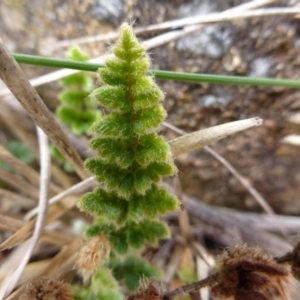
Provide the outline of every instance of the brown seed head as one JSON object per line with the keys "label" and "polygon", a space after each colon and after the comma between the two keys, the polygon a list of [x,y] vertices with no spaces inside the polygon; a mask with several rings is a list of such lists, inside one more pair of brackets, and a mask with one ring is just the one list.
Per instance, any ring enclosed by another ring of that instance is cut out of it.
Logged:
{"label": "brown seed head", "polygon": [[281,299],[287,299],[287,296],[285,292],[285,287],[288,281],[288,272],[286,268],[276,263],[273,259],[273,257],[266,254],[259,247],[249,247],[246,245],[235,245],[232,249],[224,251],[224,253],[218,258],[217,265],[218,282],[212,289],[212,294],[215,299],[256,300]]}
{"label": "brown seed head", "polygon": [[18,299],[23,300],[72,300],[73,298],[69,288],[68,284],[55,280],[48,278],[39,278],[31,282],[27,285],[25,293]]}
{"label": "brown seed head", "polygon": [[96,271],[99,265],[109,258],[110,250],[111,249],[110,244],[106,237],[103,235],[99,235],[91,238],[87,241],[87,243],[82,246],[77,255],[76,260],[76,266],[82,273],[84,280],[88,280],[91,275]]}
{"label": "brown seed head", "polygon": [[139,291],[136,293],[128,296],[127,300],[158,300],[162,299],[161,296],[161,294],[158,288],[156,287],[154,282],[152,282],[142,281],[140,285]]}

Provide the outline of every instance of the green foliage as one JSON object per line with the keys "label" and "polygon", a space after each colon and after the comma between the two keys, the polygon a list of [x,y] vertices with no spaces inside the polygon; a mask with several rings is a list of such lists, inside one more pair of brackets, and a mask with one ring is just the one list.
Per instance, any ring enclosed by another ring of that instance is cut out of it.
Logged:
{"label": "green foliage", "polygon": [[[143,46],[139,44],[129,25],[125,24],[121,29],[121,38],[113,48],[114,57],[106,61],[106,68],[99,70],[100,78],[105,85],[92,92],[91,98],[95,99],[111,113],[101,117],[93,126],[95,137],[90,140],[90,147],[98,153],[98,157],[87,159],[84,166],[94,174],[99,182],[104,183],[105,188],[99,188],[83,197],[80,202],[81,209],[98,217],[95,225],[88,231],[88,236],[105,232],[108,238],[114,246],[113,248],[118,254],[128,250],[128,246],[137,249],[141,248],[145,243],[155,244],[158,239],[169,236],[167,225],[157,219],[160,215],[178,208],[178,199],[157,185],[163,177],[175,174],[176,168],[172,161],[169,144],[154,132],[164,119],[167,114],[162,106],[163,94],[150,76],[146,75],[150,62]],[[104,228],[101,223],[110,224]]]}
{"label": "green foliage", "polygon": [[110,113],[98,119],[92,127],[94,135],[90,142],[90,146],[99,156],[85,160],[85,166],[87,170],[95,175],[97,180],[104,185],[98,188],[82,197],[79,205],[82,210],[95,216],[94,225],[87,229],[87,236],[104,235],[110,243],[112,251],[110,265],[113,269],[116,279],[125,281],[129,289],[135,289],[141,277],[150,277],[159,275],[158,271],[134,256],[129,256],[125,260],[121,258],[132,249],[141,249],[147,244],[156,245],[158,240],[169,236],[169,230],[167,225],[159,219],[160,215],[178,209],[178,202],[177,198],[159,185],[162,177],[176,174],[176,168],[173,162],[169,144],[155,132],[167,114],[162,106],[163,94],[151,77],[147,75],[150,62],[143,46],[139,44],[129,25],[123,24],[120,39],[112,49],[115,57],[106,61],[106,68],[98,70],[103,85],[92,92],[90,98],[99,102]]}
{"label": "green foliage", "polygon": [[[97,120],[100,115],[99,111],[95,110],[96,106],[92,98],[87,96],[94,90],[94,85],[92,77],[88,73],[81,72],[69,76],[62,79],[61,82],[64,88],[63,92],[59,96],[61,103],[57,109],[56,113],[61,122],[71,127],[72,132],[75,134],[89,133],[91,125]],[[87,61],[89,58],[88,54],[83,52],[80,48],[74,47],[69,50],[66,56],[70,59],[78,61]]]}
{"label": "green foliage", "polygon": [[[12,154],[24,163],[27,164],[29,164],[33,162],[34,158],[34,154],[22,143],[18,141],[13,141],[15,140],[8,142],[4,147]],[[13,168],[9,165],[1,161],[0,162],[0,167],[8,171],[12,172],[13,170]]]}
{"label": "green foliage", "polygon": [[122,260],[113,260],[110,264],[111,269],[112,267],[114,277],[120,281],[125,281],[126,285],[129,290],[134,290],[138,288],[140,279],[156,277],[156,278],[161,276],[161,271],[158,269],[151,266],[145,261],[132,255],[131,255]]}
{"label": "green foliage", "polygon": [[58,163],[62,165],[65,171],[70,172],[71,172],[75,169],[73,167],[65,158],[54,144],[51,144],[50,146],[50,150],[51,154],[58,162]]}
{"label": "green foliage", "polygon": [[[100,117],[100,112],[96,110],[96,102],[88,95],[93,91],[94,87],[93,78],[87,73],[81,72],[66,77],[61,80],[61,83],[64,89],[59,95],[60,105],[57,107],[56,114],[59,120],[64,124],[70,127],[72,131],[75,135],[85,134],[89,134],[91,125]],[[79,61],[87,61],[89,58],[88,54],[84,52],[78,47],[73,47],[65,54],[68,59]],[[51,150],[52,156],[55,157],[58,162],[63,165],[64,169],[68,172],[73,171],[73,168],[54,145],[52,145]]]}
{"label": "green foliage", "polygon": [[151,219],[155,218],[160,214],[164,214],[177,208],[178,202],[176,197],[154,184],[152,184],[152,187],[145,192],[145,195],[140,195],[136,194],[131,197],[130,201],[126,201],[122,198],[118,197],[117,193],[112,192],[108,192],[101,188],[96,189],[94,192],[85,194],[81,201],[81,208],[87,212],[99,216],[107,222],[113,222],[118,225],[119,225],[130,220],[138,222],[147,218]]}
{"label": "green foliage", "polygon": [[73,295],[75,300],[83,300],[81,299],[90,300],[101,300],[105,299],[114,300],[123,300],[123,295],[118,290],[118,284],[111,272],[108,268],[101,266],[96,272],[93,277],[90,285],[87,289],[80,286],[73,287]]}

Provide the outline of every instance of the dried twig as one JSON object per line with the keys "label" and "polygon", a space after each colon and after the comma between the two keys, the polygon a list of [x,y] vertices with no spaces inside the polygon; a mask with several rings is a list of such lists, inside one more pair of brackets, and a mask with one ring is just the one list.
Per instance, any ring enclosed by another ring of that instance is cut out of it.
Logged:
{"label": "dried twig", "polygon": [[83,168],[82,160],[77,152],[66,137],[61,128],[40,97],[31,85],[24,73],[9,52],[1,40],[0,41],[0,63],[1,67],[0,72],[0,76],[5,83],[27,111],[37,124],[48,136],[66,158],[70,161],[77,173],[82,179],[86,179],[86,174]]}
{"label": "dried twig", "polygon": [[17,174],[11,173],[5,170],[0,168],[0,179],[7,183],[16,189],[32,199],[35,199],[35,202],[38,197],[38,188],[30,183],[29,183]]}
{"label": "dried twig", "polygon": [[46,136],[41,129],[37,127],[38,134],[40,147],[41,167],[40,185],[39,202],[39,212],[33,235],[28,246],[28,249],[16,269],[12,271],[10,275],[5,278],[1,287],[0,292],[0,299],[1,299],[11,293],[18,281],[25,266],[28,262],[30,258],[32,252],[38,240],[42,230],[47,209],[48,185],[49,181],[50,159],[50,153],[49,149],[48,140]]}
{"label": "dried twig", "polygon": [[[134,29],[134,33],[137,34],[148,32],[156,30],[160,30],[172,27],[185,26],[193,24],[193,25],[201,23],[212,22],[221,22],[225,20],[229,16],[224,16],[222,11],[219,13],[209,14],[209,15],[191,18],[187,18],[183,19],[170,21],[157,24]],[[64,47],[68,47],[75,44],[77,45],[81,44],[112,40],[117,39],[119,35],[119,32],[110,32],[112,33],[103,34],[95,36],[91,36],[78,38],[70,40],[61,41],[56,43],[51,49],[56,49]],[[252,1],[249,3],[243,4],[231,9],[227,9],[227,14],[230,13],[232,18],[236,17],[235,13],[244,10],[252,9],[261,6],[274,2],[273,0],[262,1]],[[255,16],[257,13],[257,11],[251,11],[246,13],[248,13],[248,17]],[[281,13],[283,11],[280,9]]]}
{"label": "dried twig", "polygon": [[[54,245],[63,246],[70,243],[73,239],[73,237],[57,231],[51,231],[47,229],[44,229],[40,239]],[[0,229],[5,230],[7,230],[15,232],[21,229],[26,223],[17,219],[4,215],[0,213]]]}
{"label": "dried twig", "polygon": [[[267,202],[251,184],[229,163],[226,159],[222,157],[216,152],[211,148],[207,146],[203,147],[203,148],[221,162],[237,179],[249,192],[254,198],[262,207],[266,212],[270,214],[274,214],[273,210]],[[186,134],[186,132],[180,129],[173,125],[163,121],[163,125],[182,135]]]}
{"label": "dried twig", "polygon": [[[10,166],[21,175],[25,178],[32,184],[35,186],[39,186],[40,176],[38,172],[29,166],[13,155],[7,150],[2,146],[0,144],[0,160],[6,163]],[[54,184],[50,184],[50,190],[54,193],[58,193],[62,190],[60,188]]]}
{"label": "dried twig", "polygon": [[[32,220],[28,222],[23,226],[23,227],[16,232],[1,244],[0,245],[0,251],[17,245],[27,240],[31,235],[34,227],[35,221],[36,220]],[[69,196],[59,203],[56,204],[49,208],[47,216],[47,219],[45,220],[45,224],[47,224],[59,218],[71,209],[78,202],[78,198],[76,197]]]}
{"label": "dried twig", "polygon": [[184,153],[190,152],[194,150],[202,148],[228,136],[237,132],[245,130],[254,127],[262,125],[262,120],[258,118],[250,118],[252,119],[241,120],[227,123],[216,126],[211,127],[204,129],[188,134],[186,133],[182,136],[169,141],[169,144],[171,148],[172,154],[174,158]]}
{"label": "dried twig", "polygon": [[236,240],[235,242],[245,241],[250,244],[259,245],[264,249],[269,252],[275,255],[279,254],[284,253],[290,249],[290,245],[286,242],[278,237],[272,234],[270,234],[258,229],[251,225],[245,219],[244,221],[235,219],[230,215],[222,213],[217,209],[206,204],[200,201],[195,200],[184,195],[183,197],[185,206],[189,214],[200,220],[206,224],[209,224],[217,227],[218,228],[226,228],[233,231],[236,229],[241,236],[241,240]]}
{"label": "dried twig", "polygon": [[[76,184],[57,195],[51,198],[48,203],[49,206],[54,204],[58,202],[68,196],[76,194],[81,193],[93,187],[94,187],[96,182],[95,177],[90,177],[85,180]],[[37,214],[38,210],[38,208],[36,207],[27,213],[24,219],[27,220],[31,219],[33,217]]]}
{"label": "dried twig", "polygon": [[[74,264],[74,256],[76,252],[79,248],[81,244],[81,239],[74,239],[71,243],[64,247],[57,255],[47,262],[46,266],[41,270],[37,270],[36,274],[32,277],[39,278],[43,276],[49,276],[53,278],[58,278],[61,273],[67,269],[70,270]],[[25,283],[14,292],[10,296],[5,299],[7,300],[18,300],[20,296],[24,293],[25,287]]]}
{"label": "dried twig", "polygon": [[[6,201],[11,203],[9,204],[17,205],[17,206],[25,208],[30,209],[34,206],[35,206],[36,203],[37,202],[32,199],[23,195],[19,195],[19,194],[13,192],[6,189],[0,188],[0,198],[2,202]],[[1,221],[1,217],[0,219]]]}
{"label": "dried twig", "polygon": [[184,294],[199,290],[200,289],[207,286],[210,286],[216,283],[218,279],[218,275],[217,274],[213,274],[208,277],[200,281],[193,283],[189,285],[183,286],[177,289],[170,292],[164,294],[162,298],[164,300],[171,300],[173,297]]}

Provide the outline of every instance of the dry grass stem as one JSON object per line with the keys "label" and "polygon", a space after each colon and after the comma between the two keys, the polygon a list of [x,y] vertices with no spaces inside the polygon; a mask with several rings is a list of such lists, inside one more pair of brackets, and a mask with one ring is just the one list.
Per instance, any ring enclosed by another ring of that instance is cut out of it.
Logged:
{"label": "dry grass stem", "polygon": [[189,26],[198,24],[202,24],[220,22],[236,20],[249,18],[256,17],[263,17],[279,15],[295,15],[300,13],[300,9],[294,8],[287,8],[282,7],[278,8],[272,8],[260,9],[248,11],[229,11],[217,13],[212,13],[207,15],[203,15],[195,17],[191,17],[177,20],[170,21],[145,27],[144,29],[148,31],[166,29],[174,27]]}
{"label": "dry grass stem", "polygon": [[[58,278],[62,271],[68,269],[72,268],[74,265],[74,260],[75,254],[79,248],[81,243],[80,240],[76,238],[69,244],[62,248],[62,250],[54,257],[46,263],[44,269],[40,270],[36,270],[36,274],[34,274],[33,279],[38,278],[45,276],[53,278]],[[24,293],[25,289],[25,285],[21,285],[16,291],[14,291],[11,295],[6,298],[6,300],[18,300],[20,296]]]}
{"label": "dry grass stem", "polygon": [[174,248],[173,252],[171,253],[169,258],[169,262],[165,269],[164,276],[164,281],[168,283],[170,283],[174,277],[176,273],[177,272],[181,262],[184,250],[186,247],[187,246],[179,243],[177,243]]}
{"label": "dry grass stem", "polygon": [[186,240],[186,241],[190,242],[193,240],[193,236],[191,231],[191,227],[189,217],[182,201],[182,191],[180,181],[178,177],[175,177],[173,180],[175,192],[181,204],[181,210],[179,211],[178,218],[180,228],[183,236]]}
{"label": "dry grass stem", "polygon": [[208,152],[223,164],[238,180],[249,192],[257,202],[264,210],[265,212],[269,214],[274,215],[274,212],[272,208],[268,203],[260,194],[249,182],[249,181],[244,178],[231,164],[210,147],[205,147],[205,150]]}
{"label": "dry grass stem", "polygon": [[[7,149],[0,145],[0,160],[4,162],[10,166],[21,175],[25,178],[32,184],[37,187],[39,186],[40,177],[39,173],[28,165],[24,163],[19,159],[12,155]],[[50,184],[50,191],[52,191],[52,193],[59,193],[62,189],[60,188],[54,184]]]}
{"label": "dry grass stem", "polygon": [[32,252],[34,248],[37,243],[43,228],[45,217],[47,210],[48,188],[49,179],[50,173],[50,153],[47,136],[44,133],[39,127],[37,127],[38,141],[39,141],[41,162],[40,182],[39,199],[39,213],[35,225],[33,235],[28,246],[28,247],[17,268],[10,273],[5,279],[0,289],[0,299],[10,294],[16,285],[20,277],[22,272],[29,260]]}
{"label": "dry grass stem", "polygon": [[[57,195],[51,198],[48,203],[49,206],[54,204],[60,201],[65,198],[65,197],[84,192],[94,187],[96,183],[95,177],[89,177],[83,181],[76,184]],[[38,210],[37,206],[26,214],[24,219],[27,220],[31,219],[33,217],[37,214]]]}
{"label": "dry grass stem", "polygon": [[181,295],[189,293],[200,289],[207,286],[210,286],[217,282],[218,278],[218,274],[214,274],[202,280],[179,288],[171,292],[165,294],[162,298],[164,300],[170,300],[175,297]]}
{"label": "dry grass stem", "polygon": [[35,200],[35,203],[38,198],[38,188],[35,186],[29,183],[20,176],[17,174],[11,173],[3,169],[0,169],[0,179],[7,183],[14,188],[29,197]]}
{"label": "dry grass stem", "polygon": [[175,158],[180,155],[203,147],[211,144],[217,141],[237,132],[245,130],[250,128],[259,126],[262,124],[262,120],[258,118],[245,119],[247,120],[236,121],[212,127],[194,132],[190,134],[185,134],[184,136],[174,139],[169,142],[174,159]]}
{"label": "dry grass stem", "polygon": [[[145,45],[148,49],[162,45],[177,39],[190,33],[192,33],[196,31],[201,29],[206,24],[203,24],[199,25],[194,25],[186,26],[181,29],[179,29],[175,31],[171,31],[160,35],[144,42]],[[231,12],[237,12],[251,9],[263,6],[267,4],[275,2],[274,0],[256,0],[243,4],[237,6],[226,10],[220,13],[221,14],[225,14]]]}
{"label": "dry grass stem", "polygon": [[0,64],[2,67],[0,71],[0,77],[26,110],[38,126],[42,129],[61,152],[71,163],[81,179],[86,179],[86,174],[84,170],[82,161],[79,155],[72,145],[68,140],[54,117],[50,112],[40,97],[31,85],[24,73],[6,48],[0,39]]}
{"label": "dry grass stem", "polygon": [[20,195],[16,193],[10,191],[6,189],[0,188],[0,197],[3,202],[3,203],[8,202],[9,202],[9,205],[16,205],[23,208],[30,209],[34,206],[35,206],[36,203],[37,202],[32,199],[24,196],[25,195]]}
{"label": "dry grass stem", "polygon": [[300,222],[300,218],[296,216],[278,215],[272,215],[261,213],[241,212],[219,207],[215,209],[220,210],[220,214],[224,214],[229,216],[237,221],[243,222],[247,222],[249,225],[262,230],[278,233],[278,224],[286,231],[293,235],[299,233]]}
{"label": "dry grass stem", "polygon": [[[17,245],[23,242],[28,239],[31,235],[34,227],[35,222],[35,218],[25,224],[21,229],[16,232],[1,244],[0,245],[0,251]],[[68,197],[61,201],[61,202],[54,205],[48,209],[47,220],[46,218],[45,225],[59,218],[75,206],[79,199],[76,197]]]}

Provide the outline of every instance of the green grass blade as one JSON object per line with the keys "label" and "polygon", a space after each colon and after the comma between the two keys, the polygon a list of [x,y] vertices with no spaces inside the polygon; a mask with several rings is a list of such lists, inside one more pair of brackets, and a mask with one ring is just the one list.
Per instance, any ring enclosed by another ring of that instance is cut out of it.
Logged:
{"label": "green grass blade", "polygon": [[[203,83],[203,82],[215,84],[221,84],[240,85],[261,86],[270,87],[275,86],[279,87],[300,88],[300,80],[267,78],[259,78],[239,76],[218,75],[189,73],[155,70],[151,70],[151,73],[158,79],[190,82],[199,83]],[[95,72],[100,68],[104,68],[104,65],[95,63],[72,61],[68,60],[21,54],[15,53],[13,55],[17,62],[24,64],[38,65],[59,68],[64,68]]]}

